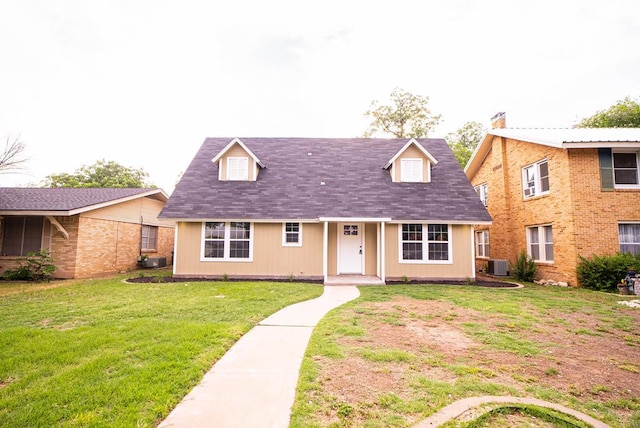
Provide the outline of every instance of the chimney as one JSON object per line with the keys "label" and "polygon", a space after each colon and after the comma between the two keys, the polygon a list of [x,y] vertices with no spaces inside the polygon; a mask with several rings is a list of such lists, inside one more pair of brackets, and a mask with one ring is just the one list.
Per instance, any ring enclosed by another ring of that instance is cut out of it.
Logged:
{"label": "chimney", "polygon": [[498,112],[498,113],[494,115],[491,119],[493,129],[500,128],[506,128],[506,113],[504,112]]}

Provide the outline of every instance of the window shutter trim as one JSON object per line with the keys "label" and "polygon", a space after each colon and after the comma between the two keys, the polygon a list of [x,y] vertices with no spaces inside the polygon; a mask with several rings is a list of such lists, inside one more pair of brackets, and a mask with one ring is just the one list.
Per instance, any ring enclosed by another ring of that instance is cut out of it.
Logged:
{"label": "window shutter trim", "polygon": [[598,149],[601,189],[603,191],[613,191],[614,189],[613,167],[612,152],[611,148],[600,148]]}

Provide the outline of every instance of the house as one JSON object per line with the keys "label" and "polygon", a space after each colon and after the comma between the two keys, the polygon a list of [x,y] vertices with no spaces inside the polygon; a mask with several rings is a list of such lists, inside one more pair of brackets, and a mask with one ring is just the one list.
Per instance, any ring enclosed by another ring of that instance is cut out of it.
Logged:
{"label": "house", "polygon": [[488,225],[491,219],[444,140],[438,139],[239,138],[206,138],[159,216],[176,222],[175,276],[216,278],[224,277],[328,280],[339,275],[354,275],[373,278],[376,283],[406,279],[456,279],[475,278],[473,240],[474,224]]}
{"label": "house", "polygon": [[489,131],[476,149],[464,171],[493,218],[493,224],[480,226],[476,230],[476,262],[479,270],[498,265],[500,260],[514,261],[519,253],[524,250],[537,262],[540,278],[577,286],[576,269],[580,256],[615,254],[620,251],[636,253],[640,252],[640,175],[639,171],[640,129],[622,128],[514,129],[506,128],[506,119],[503,113],[494,117],[494,128]]}
{"label": "house", "polygon": [[161,189],[113,188],[0,188],[0,273],[16,266],[16,262],[31,252],[48,249],[54,259],[57,269],[54,274],[57,278],[83,278],[115,273],[136,268],[138,256],[142,255],[170,261],[174,238],[174,226],[172,222],[159,219],[158,215],[168,198]]}

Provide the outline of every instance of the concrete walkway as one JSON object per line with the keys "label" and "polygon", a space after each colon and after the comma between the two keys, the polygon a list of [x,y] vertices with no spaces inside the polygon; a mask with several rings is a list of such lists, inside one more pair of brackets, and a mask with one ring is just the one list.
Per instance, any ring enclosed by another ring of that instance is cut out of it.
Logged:
{"label": "concrete walkway", "polygon": [[164,428],[209,427],[223,428],[232,427],[279,427],[288,427],[291,407],[294,401],[300,366],[313,330],[322,317],[332,309],[358,297],[360,293],[355,286],[325,286],[323,295],[315,299],[295,304],[285,308],[268,317],[247,333],[216,363],[203,379],[178,405],[158,427]]}
{"label": "concrete walkway", "polygon": [[[475,408],[488,404],[501,403],[505,404],[510,403],[527,404],[550,408],[572,416],[589,424],[595,428],[611,428],[610,426],[585,414],[558,404],[553,403],[533,398],[498,396],[485,396],[481,397],[473,397],[459,400],[443,408],[428,418],[413,426],[413,428],[431,428],[438,427],[453,419],[458,418]],[[487,410],[476,413],[472,419],[476,419]]]}

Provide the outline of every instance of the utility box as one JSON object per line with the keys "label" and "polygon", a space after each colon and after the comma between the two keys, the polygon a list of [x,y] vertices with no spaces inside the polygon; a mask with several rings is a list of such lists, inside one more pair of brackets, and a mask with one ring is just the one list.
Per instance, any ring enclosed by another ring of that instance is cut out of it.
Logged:
{"label": "utility box", "polygon": [[153,268],[166,267],[166,257],[148,257],[142,262],[142,266],[145,268]]}
{"label": "utility box", "polygon": [[487,270],[488,274],[498,276],[509,276],[509,264],[508,260],[489,260],[488,263]]}

